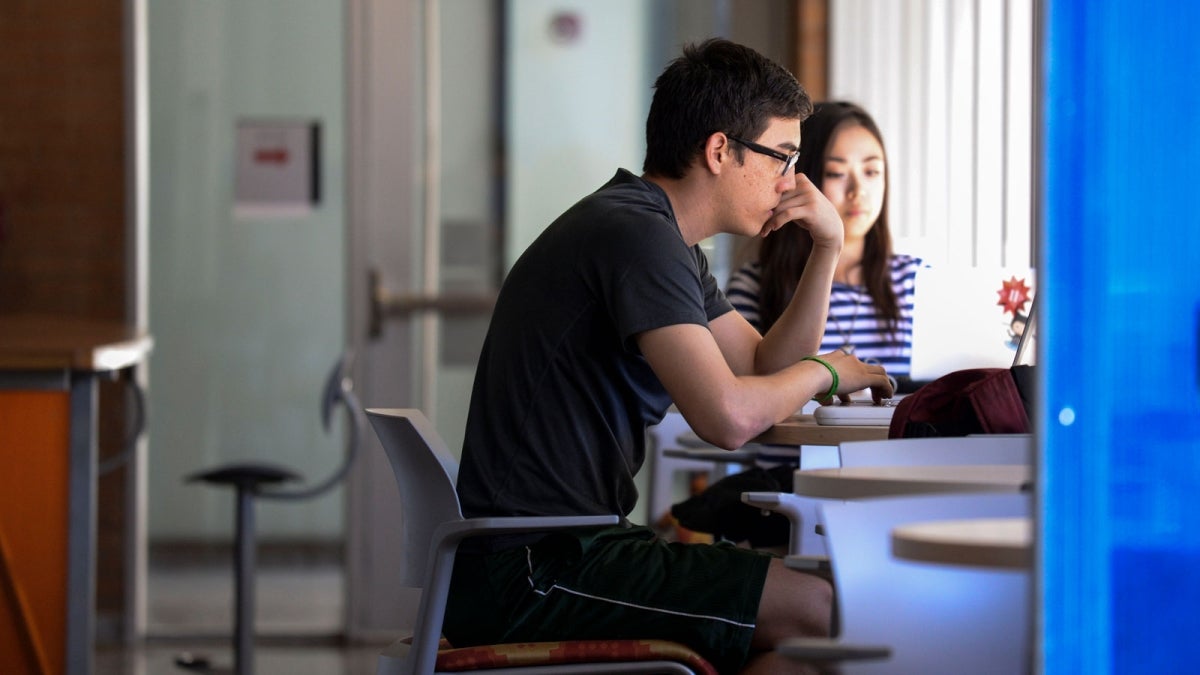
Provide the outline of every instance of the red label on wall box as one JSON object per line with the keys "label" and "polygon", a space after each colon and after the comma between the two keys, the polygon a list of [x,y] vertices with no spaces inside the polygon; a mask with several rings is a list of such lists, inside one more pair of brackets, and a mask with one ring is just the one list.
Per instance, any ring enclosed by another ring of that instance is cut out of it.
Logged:
{"label": "red label on wall box", "polygon": [[288,149],[280,147],[281,148],[265,148],[259,149],[254,152],[254,162],[260,164],[286,164],[289,159]]}
{"label": "red label on wall box", "polygon": [[255,212],[256,216],[296,209],[310,211],[319,201],[319,123],[311,120],[265,119],[246,119],[237,121],[237,136],[235,176],[235,207],[243,216]]}

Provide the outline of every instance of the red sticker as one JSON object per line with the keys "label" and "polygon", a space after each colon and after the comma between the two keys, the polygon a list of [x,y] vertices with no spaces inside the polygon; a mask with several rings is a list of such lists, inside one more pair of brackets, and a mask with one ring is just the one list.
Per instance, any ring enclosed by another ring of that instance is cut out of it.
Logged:
{"label": "red sticker", "polygon": [[1023,278],[1018,280],[1014,275],[1007,281],[1002,281],[1002,288],[997,292],[999,297],[998,306],[1004,307],[1004,312],[1014,314],[1023,309],[1025,304],[1029,302],[1031,289]]}

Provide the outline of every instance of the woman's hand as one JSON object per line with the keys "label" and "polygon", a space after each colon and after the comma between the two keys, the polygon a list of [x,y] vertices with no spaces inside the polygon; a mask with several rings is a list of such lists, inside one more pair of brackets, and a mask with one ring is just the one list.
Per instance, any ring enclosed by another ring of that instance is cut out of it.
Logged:
{"label": "woman's hand", "polygon": [[835,208],[825,195],[802,173],[796,173],[796,188],[784,194],[771,219],[765,224],[761,234],[764,236],[790,222],[795,222],[810,233],[815,247],[840,252],[843,241],[843,224],[840,216]]}

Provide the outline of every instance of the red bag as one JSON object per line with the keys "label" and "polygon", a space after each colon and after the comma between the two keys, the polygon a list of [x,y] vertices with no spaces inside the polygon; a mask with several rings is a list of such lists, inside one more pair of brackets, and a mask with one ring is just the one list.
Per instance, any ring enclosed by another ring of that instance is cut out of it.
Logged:
{"label": "red bag", "polygon": [[[962,436],[981,433],[1028,433],[1031,429],[1027,402],[1023,397],[1013,370],[1008,368],[978,368],[952,372],[927,384],[900,400],[893,415],[889,431],[889,438],[945,436]],[[1020,381],[1032,382],[1023,372]]]}

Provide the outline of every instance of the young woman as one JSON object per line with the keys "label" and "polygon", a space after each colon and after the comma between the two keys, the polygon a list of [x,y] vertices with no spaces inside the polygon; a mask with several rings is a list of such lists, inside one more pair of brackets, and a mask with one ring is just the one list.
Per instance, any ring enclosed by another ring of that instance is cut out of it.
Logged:
{"label": "young woman", "polygon": [[[819,353],[840,349],[865,361],[875,361],[884,366],[889,375],[903,379],[910,371],[913,291],[916,272],[924,263],[916,257],[893,253],[887,214],[886,174],[887,164],[881,132],[871,116],[862,107],[846,102],[819,103],[802,125],[800,157],[795,170],[805,173],[837,209],[844,223],[844,245],[835,270],[825,331]],[[775,323],[793,295],[813,245],[807,230],[790,223],[762,240],[757,260],[746,264],[732,276],[726,293],[730,301],[759,331],[766,332]]]}

